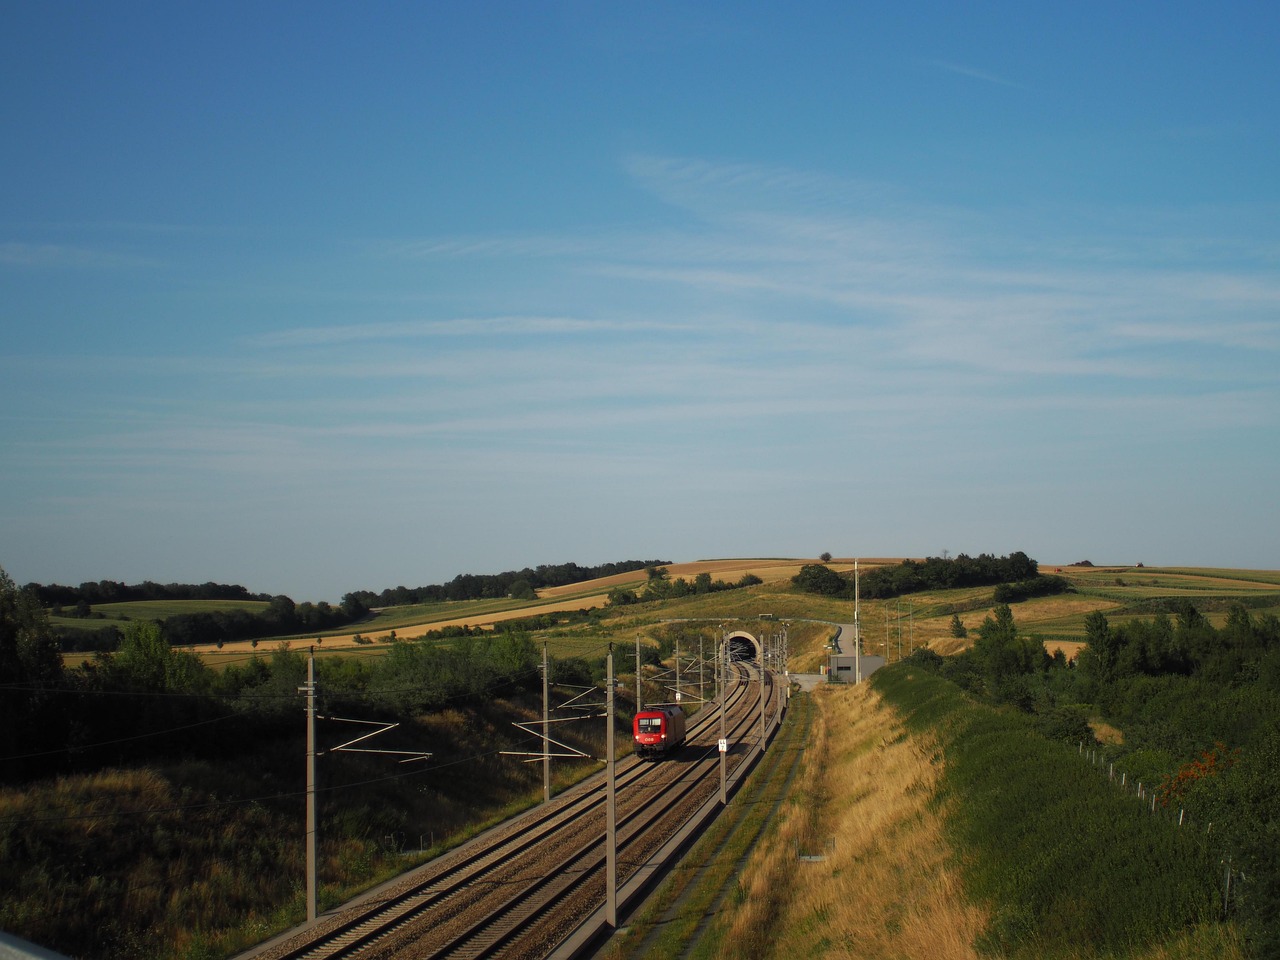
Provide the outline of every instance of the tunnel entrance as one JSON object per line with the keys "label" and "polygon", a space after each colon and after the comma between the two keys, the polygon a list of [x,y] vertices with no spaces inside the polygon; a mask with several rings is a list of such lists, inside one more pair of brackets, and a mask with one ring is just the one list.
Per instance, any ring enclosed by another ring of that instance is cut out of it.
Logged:
{"label": "tunnel entrance", "polygon": [[760,664],[762,660],[762,647],[759,640],[745,631],[735,631],[724,640],[730,662],[749,662]]}

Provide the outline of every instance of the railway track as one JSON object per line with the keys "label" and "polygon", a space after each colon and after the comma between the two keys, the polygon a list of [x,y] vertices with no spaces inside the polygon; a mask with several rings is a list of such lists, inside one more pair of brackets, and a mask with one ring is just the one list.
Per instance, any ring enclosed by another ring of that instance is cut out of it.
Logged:
{"label": "railway track", "polygon": [[[255,960],[330,960],[359,956],[365,960],[402,957],[431,958],[544,957],[605,899],[605,783],[601,775],[450,853],[407,874],[404,878],[339,911],[333,911],[296,936],[252,953]],[[686,745],[678,755],[655,765],[628,758],[617,765],[617,864],[619,885],[653,858],[655,852],[719,786],[719,711],[714,707],[702,711],[691,725]],[[729,742],[740,745],[728,754],[731,766],[743,761],[759,732],[758,681],[739,663],[726,705]],[[769,677],[767,714],[773,715],[777,687]]]}

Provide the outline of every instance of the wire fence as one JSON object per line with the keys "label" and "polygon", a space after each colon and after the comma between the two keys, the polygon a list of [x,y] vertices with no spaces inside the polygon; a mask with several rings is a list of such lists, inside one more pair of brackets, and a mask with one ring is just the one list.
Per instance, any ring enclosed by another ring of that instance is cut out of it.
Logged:
{"label": "wire fence", "polygon": [[[1115,762],[1106,758],[1101,751],[1093,747],[1086,747],[1083,741],[1078,741],[1078,754],[1103,775],[1119,791],[1134,798],[1139,809],[1148,815],[1162,817],[1180,829],[1199,829],[1200,825],[1188,816],[1186,808],[1179,806],[1174,817],[1174,805],[1161,795],[1160,787],[1130,776],[1128,772],[1117,767]],[[1237,905],[1241,885],[1248,882],[1248,876],[1241,870],[1233,866],[1230,855],[1219,860],[1222,869],[1221,890],[1222,919],[1228,919]],[[1211,821],[1204,825],[1204,835],[1206,839],[1212,836],[1214,825]]]}

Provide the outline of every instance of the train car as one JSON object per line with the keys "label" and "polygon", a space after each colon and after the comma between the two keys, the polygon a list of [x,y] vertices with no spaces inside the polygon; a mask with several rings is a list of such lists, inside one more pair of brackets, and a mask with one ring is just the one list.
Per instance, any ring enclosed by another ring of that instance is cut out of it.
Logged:
{"label": "train car", "polygon": [[643,759],[661,759],[684,743],[686,732],[685,715],[678,706],[664,706],[636,713],[633,725],[635,755]]}

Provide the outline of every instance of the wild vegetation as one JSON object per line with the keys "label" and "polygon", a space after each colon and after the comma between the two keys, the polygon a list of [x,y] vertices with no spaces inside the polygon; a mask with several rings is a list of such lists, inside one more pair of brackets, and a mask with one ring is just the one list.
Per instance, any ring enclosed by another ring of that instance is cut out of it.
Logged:
{"label": "wild vegetation", "polygon": [[[1280,621],[1271,614],[1256,619],[1242,606],[1233,607],[1221,629],[1213,627],[1187,600],[1175,620],[1164,614],[1111,627],[1106,616],[1097,610],[1085,617],[1087,645],[1070,664],[1061,652],[1052,657],[1018,630],[1010,607],[1000,606],[980,624],[972,648],[949,658],[918,650],[912,661],[987,702],[1015,708],[981,723],[965,717],[953,694],[933,694],[949,711],[946,728],[966,731],[947,751],[961,779],[971,751],[988,750],[979,760],[993,769],[1079,765],[1071,752],[1089,748],[1106,762],[1108,775],[1082,778],[1096,797],[1072,790],[1073,803],[1096,813],[1099,824],[1119,814],[1115,803],[1136,804],[1114,784],[1147,785],[1145,799],[1185,824],[1176,836],[1194,838],[1195,848],[1161,846],[1154,837],[1140,841],[1146,850],[1177,850],[1177,856],[1157,869],[1169,889],[1184,889],[1185,903],[1167,905],[1167,914],[1204,922],[1225,910],[1242,923],[1249,945],[1264,957],[1280,951],[1280,934],[1273,920],[1280,903],[1280,766]],[[1037,881],[1038,859],[1027,861],[1006,858],[975,880],[975,888],[1003,904],[1014,904],[1022,894],[1008,884],[1029,883],[1024,914],[1011,905],[993,934],[1004,948],[1027,942],[1028,931],[1048,923],[1073,924],[1061,911],[1050,916],[1037,912],[1062,868],[1051,853]],[[1113,859],[1125,842],[1111,836],[1097,849],[1113,851],[1100,876],[1079,878],[1093,890],[1128,875],[1128,886],[1114,889],[1105,922],[1094,916],[1091,929],[1112,928],[1097,946],[1116,950],[1125,936],[1151,930],[1155,920],[1127,916],[1126,889],[1143,890],[1141,878]],[[1031,783],[1024,794],[1005,783],[964,808],[969,819],[958,830],[966,846],[999,843],[982,832],[999,830],[1008,819],[979,820],[1015,796],[1025,809],[1059,801]],[[1217,914],[1193,906],[1192,878],[1177,880],[1182,864],[1195,862],[1194,875],[1216,889]],[[1101,827],[1091,821],[1072,829],[1073,842],[1088,843]],[[1168,828],[1168,817],[1146,818],[1131,836]],[[1123,736],[1100,745],[1093,730],[1100,720]],[[1018,724],[1060,744],[1032,747]],[[1048,837],[1037,837],[1022,853],[1054,850]],[[1157,903],[1154,890],[1143,894]]]}

